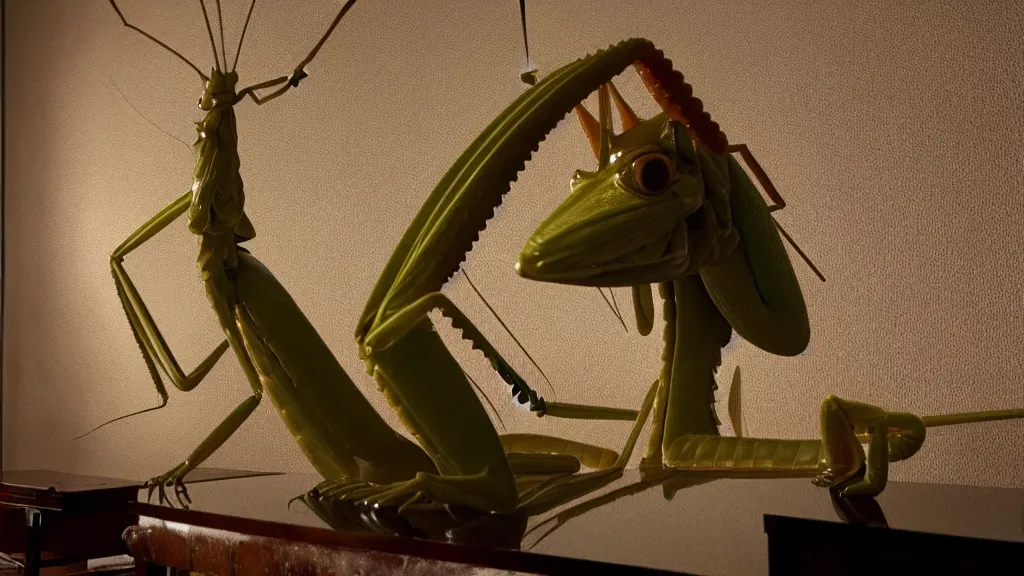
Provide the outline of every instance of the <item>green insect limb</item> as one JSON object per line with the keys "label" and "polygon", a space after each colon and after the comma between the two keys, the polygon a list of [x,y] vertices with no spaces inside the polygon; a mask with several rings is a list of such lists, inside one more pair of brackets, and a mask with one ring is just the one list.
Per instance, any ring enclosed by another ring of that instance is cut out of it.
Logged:
{"label": "green insect limb", "polygon": [[652,331],[654,322],[654,312],[653,295],[650,283],[649,284],[635,285],[631,287],[631,292],[635,318],[639,334],[646,336]]}
{"label": "green insect limb", "polygon": [[327,345],[287,291],[266,267],[250,254],[240,252],[237,279],[239,305],[234,309],[244,340],[245,349],[249,351],[268,395],[299,446],[318,472],[330,483],[351,480],[390,482],[411,478],[416,472],[437,470],[421,449],[388,426],[341,366]]}
{"label": "green insect limb", "polygon": [[[223,269],[207,268],[204,272],[207,293],[220,324],[252,390],[252,395],[243,400],[190,454],[184,461],[166,473],[147,482],[150,496],[155,488],[160,491],[159,500],[165,501],[164,486],[173,486],[183,507],[189,500],[184,485],[184,477],[215,452],[244,422],[260,404],[264,392],[261,380],[245,346],[239,327],[236,322],[232,304],[234,300],[231,282],[224,273]],[[229,243],[233,246],[233,239],[226,236],[203,236],[202,248],[214,251]],[[209,243],[217,247],[211,249]]]}
{"label": "green insect limb", "polygon": [[[532,469],[526,469],[535,459],[530,457],[538,455],[571,456],[576,463],[575,469],[571,472],[577,472],[580,464],[593,469],[603,469],[615,463],[619,456],[615,451],[602,447],[545,435],[522,433],[517,434],[503,434],[499,438],[503,447],[510,458],[510,462],[516,474],[524,473],[531,473],[538,474],[543,472]],[[512,463],[512,456],[522,459],[520,463]],[[537,463],[542,468],[550,465],[546,463]]]}
{"label": "green insect limb", "polygon": [[123,266],[123,259],[136,248],[158,233],[175,220],[188,208],[190,193],[186,193],[167,206],[140,227],[113,251],[110,260],[111,269],[120,302],[161,400],[158,406],[118,417],[103,423],[77,438],[82,438],[111,423],[136,415],[161,408],[166,405],[168,398],[166,389],[156,367],[167,375],[175,387],[183,391],[189,391],[196,387],[209,372],[227,349],[228,341],[223,341],[188,376],[184,373],[167,344],[140,295]]}
{"label": "green insect limb", "polygon": [[[226,330],[228,337],[189,375],[184,374],[136,288],[122,266],[123,258],[178,218],[188,209],[191,199],[191,192],[184,194],[166,207],[127,238],[111,255],[111,266],[119,293],[134,333],[141,344],[147,366],[152,367],[156,358],[175,386],[182,391],[190,391],[197,386],[231,344],[243,365],[249,362],[247,357],[238,354],[241,338],[236,330]],[[166,499],[163,487],[173,485],[179,501],[184,506],[189,500],[182,481],[185,475],[215,451],[258,406],[263,390],[251,365],[246,371],[255,394],[241,403],[196,449],[186,460],[166,474],[147,483],[151,493],[159,489],[161,501]],[[153,374],[158,390],[166,404],[166,392],[155,373]],[[219,314],[230,313],[220,305]]]}
{"label": "green insect limb", "polygon": [[144,332],[139,334],[140,338],[149,343],[144,349],[145,354],[154,353],[160,366],[179,390],[188,391],[196,387],[217,362],[228,346],[228,341],[223,341],[190,375],[185,375],[167,344],[140,295],[123,266],[122,261],[127,255],[181,216],[188,207],[191,196],[190,192],[183,195],[167,206],[130,236],[111,255],[111,267],[119,293],[124,292],[131,310],[124,309],[134,329],[141,328]]}
{"label": "green insect limb", "polygon": [[620,478],[632,455],[635,446],[652,409],[659,384],[656,380],[648,390],[623,449],[613,463],[594,472],[555,478],[523,494],[520,509],[531,515],[543,513],[586,494],[602,488]]}
{"label": "green insect limb", "polygon": [[[402,493],[410,497],[423,490],[447,503],[508,512],[514,509],[518,497],[512,472],[489,419],[461,368],[450,354],[424,312],[419,315],[406,313],[387,325],[384,337],[401,337],[381,347],[373,334],[368,339],[374,363],[374,376],[389,402],[405,425],[436,464],[441,476],[418,475],[415,481],[373,491],[377,496],[388,501]],[[352,498],[363,496],[361,491]]]}
{"label": "green insect limb", "polygon": [[364,341],[363,351],[368,357],[376,350],[385,349],[403,336],[422,318],[431,310],[439,309],[443,315],[451,319],[453,327],[461,331],[463,338],[470,341],[475,349],[480,349],[501,377],[511,386],[513,397],[523,404],[529,404],[530,409],[540,416],[548,415],[565,418],[620,420],[634,420],[637,414],[635,410],[547,402],[539,396],[487,340],[482,333],[448,297],[441,293],[435,292],[424,296],[406,308],[393,314],[389,319],[369,334]]}
{"label": "green insect limb", "polygon": [[[261,105],[282,95],[293,87],[297,87],[300,81],[308,76],[304,68],[312,61],[344,16],[351,8],[357,0],[348,0],[340,10],[326,31],[314,47],[300,63],[296,65],[291,75],[264,81],[240,90],[235,97],[235,103],[249,96],[257,105]],[[257,96],[255,91],[285,83],[282,87],[262,97]],[[244,39],[244,31],[240,40],[238,53],[241,49],[241,44]],[[245,24],[248,25],[248,16]],[[250,7],[250,15],[253,8]],[[237,52],[235,61],[237,64]]]}

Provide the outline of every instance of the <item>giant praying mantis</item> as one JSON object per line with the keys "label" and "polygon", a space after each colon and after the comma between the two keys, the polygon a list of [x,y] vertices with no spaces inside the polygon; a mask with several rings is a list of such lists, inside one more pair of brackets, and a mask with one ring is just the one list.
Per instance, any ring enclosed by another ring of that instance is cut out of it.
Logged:
{"label": "giant praying mantis", "polygon": [[[886,486],[889,463],[909,458],[921,448],[927,427],[1024,417],[1024,409],[922,417],[829,396],[822,402],[820,417],[822,438],[811,440],[758,439],[720,436],[712,402],[721,350],[734,332],[765,351],[787,357],[805,350],[811,333],[803,295],[771,212],[784,205],[756,162],[747,163],[777,203],[769,207],[731,151],[750,157],[745,146],[728,146],[722,133],[704,130],[686,108],[662,106],[666,111],[646,120],[639,119],[610,83],[599,88],[599,121],[581,106],[576,109],[598,160],[597,172],[577,171],[571,181],[571,194],[536,230],[521,251],[516,270],[525,278],[572,285],[633,288],[638,322],[649,331],[654,311],[649,285],[658,282],[666,324],[660,376],[648,395],[655,395],[652,432],[641,468],[651,477],[682,471],[730,477],[812,477],[817,485],[831,487],[839,496],[878,495]],[[659,96],[659,80],[641,65],[637,67],[646,85]],[[615,101],[623,128],[621,135],[611,131],[611,100]],[[646,404],[637,422],[650,412]],[[560,483],[582,482],[583,478],[573,478]]]}
{"label": "giant praying mantis", "polygon": [[[535,435],[498,436],[465,375],[432,328],[427,313],[438,307],[489,359],[519,398],[553,415],[633,419],[637,412],[542,402],[469,321],[439,290],[459,266],[478,234],[538,143],[585,95],[640,58],[679,92],[687,87],[648,41],[629,41],[563,67],[512,103],[468,148],[438,184],[406,232],[381,275],[361,317],[356,335],[361,355],[386,398],[420,445],[413,443],[389,427],[346,374],[288,292],[253,254],[241,245],[256,234],[245,212],[233,107],[248,96],[258,105],[279,97],[307,76],[304,67],[313,59],[355,0],[348,0],[321,39],[291,74],[236,90],[237,72],[227,69],[227,55],[221,40],[222,69],[204,2],[200,1],[216,65],[208,76],[174,49],[127,21],[114,0],[110,4],[125,26],[138,32],[189,65],[206,85],[199,105],[206,115],[197,123],[196,162],[192,187],[131,234],[111,255],[110,264],[119,298],[164,406],[169,398],[158,369],[181,391],[193,390],[230,347],[253,391],[181,464],[147,482],[150,493],[171,504],[164,487],[173,486],[179,503],[188,505],[184,477],[218,449],[268,396],[307,458],[325,480],[312,493],[319,500],[407,506],[422,499],[485,511],[510,512],[523,503],[515,474],[554,475],[576,472],[581,462],[596,469],[619,463],[614,452],[589,445]],[[126,256],[187,212],[188,229],[199,237],[199,268],[209,300],[226,338],[192,373],[184,374],[123,265]],[[545,490],[542,484],[529,493],[541,507],[574,493],[563,488]],[[235,57],[235,65],[254,6],[252,2]],[[273,92],[260,97],[256,92],[276,87]]]}

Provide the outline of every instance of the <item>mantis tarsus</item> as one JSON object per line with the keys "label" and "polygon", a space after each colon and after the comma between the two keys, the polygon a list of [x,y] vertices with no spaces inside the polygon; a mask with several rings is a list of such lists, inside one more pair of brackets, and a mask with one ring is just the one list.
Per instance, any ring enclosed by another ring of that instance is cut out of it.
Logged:
{"label": "mantis tarsus", "polygon": [[[662,371],[650,394],[656,394],[652,432],[641,468],[654,477],[680,471],[736,477],[813,477],[818,485],[832,487],[840,496],[875,495],[885,489],[889,462],[910,458],[923,445],[926,427],[1024,417],[1024,409],[922,417],[829,396],[821,405],[821,440],[756,439],[720,436],[712,404],[716,372],[733,331],[765,351],[787,357],[802,353],[810,339],[810,327],[803,295],[771,212],[783,205],[780,197],[769,207],[731,152],[753,160],[745,146],[726,146],[724,135],[695,130],[695,119],[666,104],[657,84],[641,67],[641,75],[666,112],[641,121],[609,83],[599,89],[600,121],[580,106],[577,110],[598,161],[597,172],[577,171],[571,181],[572,193],[537,229],[522,249],[516,270],[525,278],[572,285],[633,288],[635,294],[658,282],[666,319]],[[636,299],[638,321],[649,324],[654,310],[649,297]],[[611,129],[611,102],[614,98],[625,130],[616,136]],[[748,162],[762,184],[768,180],[756,162]],[[778,197],[768,182],[768,194]],[[861,443],[870,445],[866,456]]]}

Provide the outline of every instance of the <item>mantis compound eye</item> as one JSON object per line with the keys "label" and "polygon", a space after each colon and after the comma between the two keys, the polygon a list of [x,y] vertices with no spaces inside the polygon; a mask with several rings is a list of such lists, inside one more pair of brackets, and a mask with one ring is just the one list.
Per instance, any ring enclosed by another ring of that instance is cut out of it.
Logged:
{"label": "mantis compound eye", "polygon": [[664,192],[672,181],[674,174],[672,161],[662,153],[649,153],[636,158],[632,164],[633,179],[638,191],[643,194],[652,196]]}

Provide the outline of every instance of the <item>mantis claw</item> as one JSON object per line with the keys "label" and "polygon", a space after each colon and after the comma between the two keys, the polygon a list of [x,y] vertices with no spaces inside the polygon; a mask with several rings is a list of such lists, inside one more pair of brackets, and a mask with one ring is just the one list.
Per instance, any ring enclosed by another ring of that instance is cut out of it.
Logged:
{"label": "mantis claw", "polygon": [[297,501],[301,501],[305,502],[308,497],[317,497],[312,493],[316,490],[314,489],[307,493],[299,495],[288,500],[286,504],[286,510],[290,510],[292,504]]}
{"label": "mantis claw", "polygon": [[354,479],[328,483],[327,487],[319,489],[318,497],[321,499],[325,498],[336,499],[344,499],[345,496],[359,490],[368,488],[373,486],[368,482]]}
{"label": "mantis claw", "polygon": [[812,484],[818,487],[831,487],[836,483],[837,479],[831,470],[826,470],[811,480]]}
{"label": "mantis claw", "polygon": [[359,480],[347,480],[336,482],[324,482],[317,486],[318,493],[315,497],[322,504],[346,502],[351,505],[364,510],[360,513],[371,515],[389,509],[400,516],[414,505],[430,502],[430,497],[422,480],[418,478],[390,485],[379,485]]}
{"label": "mantis claw", "polygon": [[309,76],[304,70],[300,69],[295,69],[288,79],[288,84],[293,87],[297,87],[300,81]]}
{"label": "mantis claw", "polygon": [[192,501],[183,480],[186,473],[185,464],[183,463],[163,475],[152,478],[143,485],[144,488],[148,488],[147,498],[147,502],[151,501],[155,490],[158,496],[158,504],[174,507],[174,503],[168,495],[166,488],[173,486],[175,498],[183,509],[188,509]]}
{"label": "mantis claw", "polygon": [[181,479],[176,479],[174,482],[175,494],[179,503],[182,507],[187,509],[192,502],[185,486]]}

